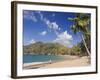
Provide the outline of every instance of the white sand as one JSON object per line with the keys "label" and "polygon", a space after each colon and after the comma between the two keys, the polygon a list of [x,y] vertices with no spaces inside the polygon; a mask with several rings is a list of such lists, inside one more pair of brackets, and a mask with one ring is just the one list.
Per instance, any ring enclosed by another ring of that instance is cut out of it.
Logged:
{"label": "white sand", "polygon": [[52,68],[65,67],[73,67],[78,66],[76,67],[81,66],[89,66],[90,65],[89,60],[90,59],[86,56],[82,57],[74,56],[65,55],[64,57],[68,58],[69,57],[71,58],[68,60],[59,61],[55,62],[47,61],[49,62],[37,62],[29,63],[25,63],[23,66],[24,69],[28,69],[41,68]]}

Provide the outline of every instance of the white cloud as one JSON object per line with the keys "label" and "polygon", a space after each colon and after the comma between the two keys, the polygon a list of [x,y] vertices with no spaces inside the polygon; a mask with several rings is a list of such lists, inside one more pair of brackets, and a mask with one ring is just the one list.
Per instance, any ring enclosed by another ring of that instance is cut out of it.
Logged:
{"label": "white cloud", "polygon": [[65,32],[63,32],[56,36],[58,37],[52,42],[56,42],[63,45],[68,47],[72,46],[71,41],[73,40],[72,35],[68,34],[66,30]]}
{"label": "white cloud", "polygon": [[60,26],[58,29],[61,30]]}
{"label": "white cloud", "polygon": [[56,22],[50,22],[49,20],[45,20],[46,23],[49,28],[55,30],[59,30],[59,26],[58,25]]}
{"label": "white cloud", "polygon": [[[53,22],[52,22],[48,19],[44,17],[41,11],[37,11],[38,15],[39,14],[41,21],[43,21],[47,26],[50,30],[51,32],[51,30],[55,32],[56,35],[59,33],[57,32],[61,30],[59,26],[55,21]],[[52,16],[55,16],[55,14],[52,14]]]}
{"label": "white cloud", "polygon": [[58,30],[59,28],[57,23],[55,22],[50,23],[52,24],[52,28],[55,30]]}
{"label": "white cloud", "polygon": [[54,17],[55,15],[53,12],[52,16]]}
{"label": "white cloud", "polygon": [[37,22],[37,19],[35,15],[32,11],[24,11],[24,18],[30,20],[34,21],[32,22]]}
{"label": "white cloud", "polygon": [[37,22],[37,20],[35,16],[36,15],[32,15],[31,17],[30,15],[30,19],[34,22]]}
{"label": "white cloud", "polygon": [[60,31],[60,29],[59,25],[55,22],[50,22],[49,20],[45,20],[46,23],[48,28],[49,28],[54,31],[57,36],[59,33],[58,31]]}
{"label": "white cloud", "polygon": [[44,35],[43,36],[47,34],[47,33],[48,32],[44,31],[40,33],[40,35]]}
{"label": "white cloud", "polygon": [[29,41],[29,44],[33,44],[37,42],[33,39]]}
{"label": "white cloud", "polygon": [[[59,25],[55,22],[51,22],[49,19],[45,18],[41,12],[42,11],[38,11],[36,12],[40,15],[40,19],[44,22],[45,22],[48,28],[55,30],[60,30],[60,29]],[[52,16],[55,16],[55,14],[52,14]]]}
{"label": "white cloud", "polygon": [[40,12],[42,11],[37,11],[35,12],[39,14],[41,20],[45,19],[44,18],[42,13]]}

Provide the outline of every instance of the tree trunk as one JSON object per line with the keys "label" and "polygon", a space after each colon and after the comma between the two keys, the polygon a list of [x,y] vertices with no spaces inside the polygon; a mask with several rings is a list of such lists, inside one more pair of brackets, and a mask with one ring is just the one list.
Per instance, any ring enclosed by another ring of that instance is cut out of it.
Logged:
{"label": "tree trunk", "polygon": [[83,43],[89,56],[90,58],[91,56],[90,52],[86,44],[83,34],[82,33],[82,37]]}

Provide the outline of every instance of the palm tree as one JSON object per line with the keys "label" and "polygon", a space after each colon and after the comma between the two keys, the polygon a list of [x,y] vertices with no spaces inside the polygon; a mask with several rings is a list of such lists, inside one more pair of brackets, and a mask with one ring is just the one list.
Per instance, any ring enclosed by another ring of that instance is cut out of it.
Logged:
{"label": "palm tree", "polygon": [[90,52],[87,46],[85,39],[90,36],[90,26],[89,28],[90,24],[90,15],[82,13],[77,13],[75,18],[69,18],[67,19],[74,22],[71,26],[71,28],[75,34],[78,32],[82,33],[80,34],[84,45],[86,49],[88,55],[91,56]]}

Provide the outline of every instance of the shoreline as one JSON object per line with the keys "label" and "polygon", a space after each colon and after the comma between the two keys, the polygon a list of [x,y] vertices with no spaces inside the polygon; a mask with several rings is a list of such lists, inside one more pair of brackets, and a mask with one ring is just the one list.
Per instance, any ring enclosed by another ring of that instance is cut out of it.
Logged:
{"label": "shoreline", "polygon": [[32,69],[45,68],[52,68],[65,67],[73,67],[78,66],[76,67],[81,66],[86,66],[90,65],[89,60],[90,59],[86,56],[81,57],[77,56],[68,55],[64,55],[64,58],[70,58],[68,59],[56,61],[50,61],[52,60],[43,62],[38,62],[24,63],[23,65],[23,69]]}

